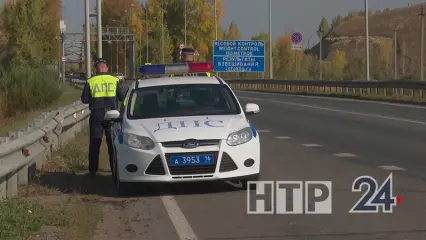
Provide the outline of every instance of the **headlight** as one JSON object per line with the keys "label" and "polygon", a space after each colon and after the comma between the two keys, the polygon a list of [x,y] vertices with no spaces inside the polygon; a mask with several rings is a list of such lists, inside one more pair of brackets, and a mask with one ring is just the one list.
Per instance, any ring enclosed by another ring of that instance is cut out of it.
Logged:
{"label": "headlight", "polygon": [[234,146],[242,144],[247,142],[251,140],[253,136],[252,134],[252,130],[249,128],[245,128],[243,129],[238,131],[230,134],[227,139],[227,144],[231,146]]}
{"label": "headlight", "polygon": [[128,146],[145,150],[152,150],[154,147],[155,149],[155,143],[148,137],[140,136],[133,134],[129,133],[125,133],[124,136],[124,141]]}

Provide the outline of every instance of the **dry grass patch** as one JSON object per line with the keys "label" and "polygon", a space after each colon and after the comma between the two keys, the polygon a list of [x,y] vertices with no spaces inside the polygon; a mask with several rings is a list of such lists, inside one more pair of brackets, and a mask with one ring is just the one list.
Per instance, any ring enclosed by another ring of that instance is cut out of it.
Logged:
{"label": "dry grass patch", "polygon": [[[21,239],[39,240],[50,239],[70,239],[74,240],[91,239],[95,233],[96,227],[103,215],[101,204],[96,204],[101,197],[102,189],[111,189],[112,182],[109,175],[99,179],[93,179],[86,175],[88,163],[88,129],[78,134],[75,138],[60,148],[37,174],[35,178],[29,185],[21,187],[17,198],[0,202],[0,239],[16,240]],[[100,166],[108,169],[107,150],[105,140],[101,150],[102,154]]]}

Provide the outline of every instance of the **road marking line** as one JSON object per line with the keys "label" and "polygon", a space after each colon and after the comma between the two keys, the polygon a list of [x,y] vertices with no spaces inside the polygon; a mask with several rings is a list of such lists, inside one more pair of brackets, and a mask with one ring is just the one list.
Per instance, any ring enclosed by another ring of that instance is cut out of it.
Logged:
{"label": "road marking line", "polygon": [[349,153],[336,153],[332,155],[335,155],[333,156],[342,157],[358,157],[356,155]]}
{"label": "road marking line", "polygon": [[308,147],[323,147],[321,145],[317,144],[302,144],[303,146]]}
{"label": "road marking line", "polygon": [[390,171],[404,171],[407,169],[402,168],[392,165],[385,165],[383,166],[379,166],[379,168]]}
{"label": "road marking line", "polygon": [[320,110],[336,112],[362,116],[366,117],[377,118],[402,122],[412,123],[417,124],[426,125],[426,122],[409,119],[404,118],[392,117],[384,116],[382,115],[370,114],[355,112],[340,110],[334,109],[315,106],[302,104],[286,102],[279,101],[269,100],[258,98],[253,98],[241,97],[239,98],[253,100],[258,100],[267,102],[284,104],[288,105],[295,106],[310,108]]}
{"label": "road marking line", "polygon": [[187,220],[185,216],[179,207],[174,197],[172,196],[162,196],[160,197],[165,208],[177,232],[179,236],[180,240],[198,240],[198,238],[195,234],[192,228]]}
{"label": "road marking line", "polygon": [[266,130],[257,130],[257,132],[262,133],[268,133],[272,131],[268,130],[264,129]]}
{"label": "road marking line", "polygon": [[282,140],[288,140],[293,138],[286,136],[285,136],[277,136],[274,138]]}
{"label": "road marking line", "polygon": [[[370,103],[383,105],[387,105],[401,107],[419,109],[426,109],[426,106],[412,105],[400,103],[382,102],[373,100],[353,99],[349,99],[339,98],[324,96],[315,96],[297,95],[282,93],[272,93],[260,92],[256,92],[256,95],[273,95],[291,97],[319,99],[321,99],[339,101],[353,102],[366,103]],[[254,92],[241,90],[236,90],[235,92],[247,93],[250,94]]]}

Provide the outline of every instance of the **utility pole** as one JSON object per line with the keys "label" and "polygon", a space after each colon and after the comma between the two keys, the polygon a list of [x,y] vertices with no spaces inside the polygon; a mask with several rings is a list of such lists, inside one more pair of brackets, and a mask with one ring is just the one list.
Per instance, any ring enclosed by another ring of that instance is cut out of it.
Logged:
{"label": "utility pole", "polygon": [[422,6],[421,12],[419,15],[421,18],[421,39],[420,62],[420,80],[423,81],[424,79],[424,70],[423,72],[424,65],[423,60],[424,62],[424,18],[425,14],[424,10],[424,6]]}
{"label": "utility pole", "polygon": [[215,23],[215,40],[218,40],[218,31],[217,16],[217,0],[214,0],[214,12],[215,18],[214,16],[215,21],[214,19]]}
{"label": "utility pole", "polygon": [[369,19],[368,12],[369,14],[368,5],[368,0],[365,0],[365,45],[366,63],[366,80],[369,81],[370,81],[370,76],[369,59],[369,24],[368,17]]}
{"label": "utility pole", "polygon": [[162,31],[161,29],[162,34],[161,41],[162,57],[162,61],[163,65],[165,63],[164,44],[164,0],[162,0],[161,15],[161,19]]}
{"label": "utility pole", "polygon": [[[62,76],[62,80],[64,84],[65,82],[65,68],[66,60],[65,58],[65,62],[63,58],[65,57],[65,38],[66,26],[64,21],[62,19],[60,22],[60,35],[59,40],[61,44],[60,50],[60,58],[58,62],[58,72],[59,76]],[[62,71],[60,70],[60,66],[62,66]]]}
{"label": "utility pole", "polygon": [[[66,59],[60,59],[62,60],[62,79],[64,84],[65,82],[65,72],[66,68],[65,67],[66,63]],[[63,36],[61,36],[62,44],[62,55],[64,58],[66,57],[65,54],[65,33],[60,34]]]}
{"label": "utility pole", "polygon": [[398,71],[397,54],[397,29],[395,26],[394,31],[394,73],[395,77],[394,75],[395,80],[398,80]]}
{"label": "utility pole", "polygon": [[86,75],[86,76],[88,80],[91,76],[91,54],[90,49],[91,51],[90,44],[90,18],[90,5],[89,0],[85,0],[85,48],[86,52],[85,55]]}
{"label": "utility pole", "polygon": [[103,53],[102,52],[102,27],[101,8],[102,0],[97,0],[97,31],[98,47],[97,52],[98,52],[97,56],[98,58],[102,58]]}
{"label": "utility pole", "polygon": [[319,62],[320,64],[319,63],[320,80],[322,80],[322,71],[323,69],[322,64],[322,60],[323,52],[322,54],[323,46],[322,48],[323,35],[324,29],[323,31],[323,26],[321,25],[318,31],[320,46]]}
{"label": "utility pole", "polygon": [[146,3],[146,15],[145,13],[146,17],[146,61],[148,64],[149,60],[149,34],[148,17],[148,11],[149,13],[148,6],[148,0]]}
{"label": "utility pole", "polygon": [[272,81],[273,77],[273,65],[272,50],[273,46],[272,39],[272,0],[269,0],[269,50],[270,66],[270,78]]}
{"label": "utility pole", "polygon": [[187,46],[187,0],[184,0],[184,9],[185,7],[184,11],[185,25],[184,23],[185,29],[185,34],[184,32],[185,38],[185,46]]}

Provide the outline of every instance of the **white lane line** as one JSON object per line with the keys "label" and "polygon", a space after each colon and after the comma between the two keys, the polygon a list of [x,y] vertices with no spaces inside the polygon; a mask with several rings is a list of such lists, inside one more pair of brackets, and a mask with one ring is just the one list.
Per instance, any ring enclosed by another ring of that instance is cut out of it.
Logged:
{"label": "white lane line", "polygon": [[269,100],[259,98],[255,98],[239,97],[243,99],[256,100],[274,103],[278,103],[287,105],[303,107],[320,110],[335,112],[349,114],[367,117],[375,118],[379,118],[383,119],[410,123],[417,124],[426,125],[426,122],[409,119],[403,118],[384,116],[382,115],[370,114],[355,112],[340,110],[334,109],[315,106],[302,104],[286,102],[279,101]]}
{"label": "white lane line", "polygon": [[[324,96],[312,96],[300,95],[296,95],[281,93],[274,93],[256,92],[256,95],[275,95],[280,96],[304,98],[321,99],[339,101],[353,102],[364,103],[370,103],[384,105],[388,105],[392,106],[408,108],[421,109],[426,109],[426,106],[412,105],[399,103],[383,102],[372,100],[350,99],[340,98],[336,98]],[[234,91],[237,93],[239,92],[244,93],[252,93],[254,92],[239,90]]]}
{"label": "white lane line", "polygon": [[195,234],[192,228],[187,220],[185,216],[179,207],[174,197],[172,196],[161,196],[161,200],[179,236],[180,240],[198,240],[198,238]]}
{"label": "white lane line", "polygon": [[354,157],[358,157],[356,155],[349,153],[337,153],[333,154],[334,156],[341,157],[347,157],[345,158]]}
{"label": "white lane line", "polygon": [[291,137],[287,136],[277,136],[274,138],[282,140],[288,140],[293,139]]}
{"label": "white lane line", "polygon": [[262,133],[268,133],[272,131],[268,130],[264,129],[265,130],[257,130],[257,132]]}
{"label": "white lane line", "polygon": [[302,144],[303,146],[308,147],[323,147],[321,145],[317,144]]}
{"label": "white lane line", "polygon": [[385,165],[377,167],[388,171],[406,171],[404,170],[406,169],[402,168],[392,165]]}

